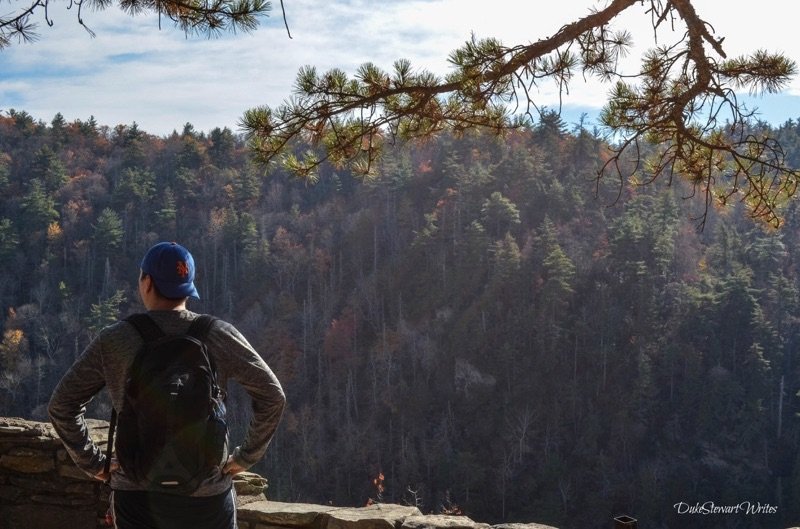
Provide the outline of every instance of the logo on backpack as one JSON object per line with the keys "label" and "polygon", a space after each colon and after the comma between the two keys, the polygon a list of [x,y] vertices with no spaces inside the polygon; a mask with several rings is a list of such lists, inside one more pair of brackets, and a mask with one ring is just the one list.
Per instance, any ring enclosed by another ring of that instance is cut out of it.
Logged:
{"label": "logo on backpack", "polygon": [[225,420],[224,391],[217,385],[215,364],[203,341],[215,318],[208,316],[197,317],[185,335],[165,335],[147,314],[137,314],[127,318],[143,338],[144,344],[132,363],[127,380],[123,406],[117,418],[116,452],[119,463],[126,475],[151,490],[181,494],[191,494],[216,467],[222,466],[227,458],[227,426]]}

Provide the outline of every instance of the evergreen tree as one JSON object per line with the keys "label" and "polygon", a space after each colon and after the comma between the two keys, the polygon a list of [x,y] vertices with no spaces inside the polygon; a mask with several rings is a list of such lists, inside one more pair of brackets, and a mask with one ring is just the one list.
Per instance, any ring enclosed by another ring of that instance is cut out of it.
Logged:
{"label": "evergreen tree", "polygon": [[15,227],[11,220],[7,218],[2,218],[0,221],[0,261],[4,262],[11,257],[18,248],[19,240]]}
{"label": "evergreen tree", "polygon": [[118,290],[111,295],[101,299],[96,303],[91,304],[89,314],[85,321],[89,333],[92,338],[96,336],[103,328],[112,324],[119,320],[120,306],[125,300],[126,297],[124,291]]}
{"label": "evergreen tree", "polygon": [[33,233],[40,232],[46,229],[50,222],[58,219],[59,214],[56,208],[56,203],[54,198],[47,191],[46,187],[42,181],[38,179],[30,180],[28,192],[22,199],[21,204],[23,215],[23,228],[26,232]]}
{"label": "evergreen tree", "polygon": [[30,175],[32,179],[37,179],[44,183],[46,191],[51,193],[57,190],[67,182],[68,178],[64,167],[53,150],[49,146],[45,145],[34,155]]}
{"label": "evergreen tree", "polygon": [[122,221],[117,213],[112,208],[105,208],[99,215],[94,226],[94,241],[97,246],[99,256],[104,257],[108,255],[114,250],[119,248],[122,242],[124,235],[124,231]]}
{"label": "evergreen tree", "polygon": [[232,131],[227,127],[221,129],[218,126],[210,131],[209,137],[211,144],[208,149],[208,153],[211,163],[219,168],[226,167],[232,165],[234,158],[235,140]]}
{"label": "evergreen tree", "polygon": [[[51,130],[20,114],[0,116],[0,144],[11,175],[0,211],[0,259],[7,272],[0,279],[0,300],[6,309],[0,358],[0,413],[40,418],[49,390],[93,334],[133,307],[141,249],[173,234],[194,251],[204,298],[194,308],[232,318],[287,383],[290,403],[273,449],[256,471],[268,470],[275,499],[357,505],[376,498],[370,479],[384,473],[383,502],[416,501],[425,512],[461,511],[483,521],[533,520],[562,527],[594,527],[599,513],[625,511],[651,526],[681,526],[670,507],[685,490],[723,502],[760,497],[795,510],[799,365],[797,214],[787,215],[786,230],[756,230],[744,207],[730,209],[702,232],[681,212],[695,206],[680,199],[691,190],[676,180],[672,188],[630,186],[613,208],[581,191],[578,163],[568,159],[593,141],[562,130],[551,137],[562,152],[541,152],[533,130],[517,131],[506,144],[476,136],[446,137],[390,155],[373,181],[362,183],[343,170],[311,190],[280,169],[259,176],[249,168],[245,152],[234,149],[231,166],[185,169],[172,164],[183,142],[179,135],[163,140],[124,126],[112,134],[103,126],[91,138],[75,123],[66,127],[69,156],[58,150]],[[57,153],[71,179],[54,194],[36,179],[22,186],[29,159],[45,145]],[[128,133],[141,142],[142,168],[122,168]],[[187,130],[200,152],[210,152],[211,138]],[[246,424],[246,408],[231,405],[233,422]],[[717,529],[719,517],[697,525]]]}
{"label": "evergreen tree", "polygon": [[500,237],[513,227],[520,224],[520,215],[519,210],[516,205],[507,198],[500,192],[493,192],[490,196],[483,204],[481,210],[481,220],[483,225],[490,228],[490,232],[493,237]]}

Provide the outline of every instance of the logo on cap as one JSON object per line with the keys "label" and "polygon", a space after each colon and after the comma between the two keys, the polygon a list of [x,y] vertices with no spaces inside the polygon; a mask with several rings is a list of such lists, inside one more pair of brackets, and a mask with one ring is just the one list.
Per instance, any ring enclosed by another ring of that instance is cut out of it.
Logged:
{"label": "logo on cap", "polygon": [[185,278],[189,275],[189,269],[188,264],[184,261],[177,261],[177,273],[180,277]]}

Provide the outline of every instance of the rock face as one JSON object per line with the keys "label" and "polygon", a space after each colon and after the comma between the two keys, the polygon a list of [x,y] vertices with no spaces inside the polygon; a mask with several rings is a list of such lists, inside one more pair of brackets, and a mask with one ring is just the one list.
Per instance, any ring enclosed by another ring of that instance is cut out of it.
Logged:
{"label": "rock face", "polygon": [[[0,529],[105,529],[109,494],[107,486],[90,478],[75,467],[50,425],[21,419],[0,417]],[[417,508],[390,504],[376,504],[360,508],[349,508],[296,503],[268,502],[264,493],[268,480],[254,473],[241,473],[234,481],[237,497],[238,522],[241,529],[491,529],[489,525],[475,522],[464,516],[423,515]],[[106,444],[108,422],[89,419],[88,424],[93,438],[102,447]],[[555,529],[548,526],[533,524],[512,524],[493,529]]]}

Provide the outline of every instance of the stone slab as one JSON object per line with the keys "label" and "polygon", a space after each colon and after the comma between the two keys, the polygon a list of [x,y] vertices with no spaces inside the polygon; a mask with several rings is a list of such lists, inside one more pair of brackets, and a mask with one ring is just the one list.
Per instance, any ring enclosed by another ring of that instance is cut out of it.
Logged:
{"label": "stone slab", "polygon": [[54,431],[49,423],[43,423],[28,421],[24,419],[11,417],[0,417],[0,438],[7,437],[45,437],[51,439],[57,438]]}
{"label": "stone slab", "polygon": [[490,524],[480,523],[476,522],[465,516],[441,515],[424,515],[419,516],[412,516],[405,519],[401,529],[438,529],[442,528],[453,529],[491,529]]}
{"label": "stone slab", "polygon": [[324,514],[323,529],[394,529],[402,524],[405,519],[415,516],[420,516],[421,512],[415,507],[381,503],[359,508],[338,508]]}
{"label": "stone slab", "polygon": [[319,505],[299,503],[288,503],[269,501],[252,502],[239,509],[238,518],[266,526],[274,525],[284,527],[310,527],[314,525],[321,514],[337,508]]}

